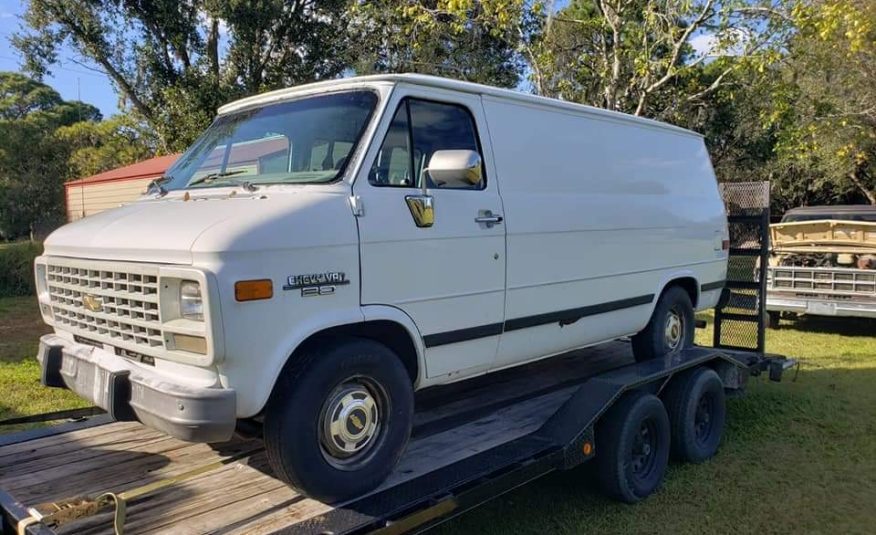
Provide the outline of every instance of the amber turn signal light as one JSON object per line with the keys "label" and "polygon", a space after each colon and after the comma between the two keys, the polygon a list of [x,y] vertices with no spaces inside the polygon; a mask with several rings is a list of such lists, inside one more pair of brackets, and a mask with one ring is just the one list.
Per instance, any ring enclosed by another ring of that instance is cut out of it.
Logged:
{"label": "amber turn signal light", "polygon": [[585,456],[589,456],[592,454],[593,450],[593,446],[591,442],[584,442],[582,446],[582,452]]}
{"label": "amber turn signal light", "polygon": [[235,284],[235,299],[238,301],[245,301],[269,299],[273,296],[272,280],[268,279],[255,280],[237,281]]}

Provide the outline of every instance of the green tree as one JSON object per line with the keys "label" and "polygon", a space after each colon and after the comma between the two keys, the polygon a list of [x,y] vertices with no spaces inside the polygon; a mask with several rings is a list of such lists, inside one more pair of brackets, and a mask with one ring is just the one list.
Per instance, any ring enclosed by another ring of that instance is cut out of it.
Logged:
{"label": "green tree", "polygon": [[101,120],[101,115],[98,109],[91,105],[80,102],[65,102],[56,91],[48,86],[19,73],[9,72],[0,72],[0,120],[19,120],[28,117],[34,120],[40,120],[62,124],[69,124],[75,121],[84,120]]}
{"label": "green tree", "polygon": [[68,153],[66,175],[71,178],[78,178],[92,175],[149,158],[156,152],[156,142],[152,131],[129,115],[120,114],[103,121],[82,121],[58,128],[54,133],[54,138],[65,147]]}
{"label": "green tree", "polygon": [[822,193],[823,200],[863,200],[876,205],[876,81],[876,4],[870,0],[816,0],[799,6],[793,13],[798,31],[790,44],[786,64],[784,91],[776,96],[774,110],[769,119],[785,122],[777,148],[780,159],[785,165],[812,169],[812,178],[797,187]]}
{"label": "green tree", "polygon": [[[787,3],[780,0],[574,0],[555,14],[543,13],[540,30],[533,32],[526,48],[531,66],[533,87],[540,94],[645,116],[663,118],[686,105],[700,101],[724,85],[735,71],[753,66],[760,70],[776,60],[791,29]],[[705,86],[688,83],[701,78],[696,72],[716,57],[722,57],[721,68]],[[698,51],[694,45],[696,40],[701,45]]]}
{"label": "green tree", "polygon": [[53,136],[57,128],[84,120],[100,120],[100,112],[92,106],[78,102],[65,102],[52,88],[15,73],[1,72],[0,77],[0,233],[5,238],[10,239],[41,232],[55,225],[63,219],[63,182],[67,175],[66,161],[68,154],[66,147]]}
{"label": "green tree", "polygon": [[11,239],[47,232],[64,220],[64,182],[135,162],[153,154],[155,149],[154,135],[131,116],[121,114],[103,122],[97,108],[84,103],[64,101],[57,92],[48,86],[17,73],[1,72],[0,77],[0,237]]}
{"label": "green tree", "polygon": [[348,64],[346,50],[349,40],[345,31],[347,0],[191,0],[184,2],[172,0],[30,0],[24,18],[26,28],[13,38],[13,43],[24,55],[26,69],[38,77],[48,72],[59,59],[59,49],[66,44],[106,74],[112,81],[124,104],[154,129],[163,150],[179,150],[188,144],[208,123],[219,105],[235,97],[338,75]]}
{"label": "green tree", "polygon": [[520,38],[512,21],[518,21],[523,16],[522,3],[514,0],[417,0],[402,2],[387,0],[376,0],[354,4],[351,11],[359,51],[353,65],[357,73],[412,72],[448,77],[503,87],[517,86],[524,68],[523,59],[517,50]]}

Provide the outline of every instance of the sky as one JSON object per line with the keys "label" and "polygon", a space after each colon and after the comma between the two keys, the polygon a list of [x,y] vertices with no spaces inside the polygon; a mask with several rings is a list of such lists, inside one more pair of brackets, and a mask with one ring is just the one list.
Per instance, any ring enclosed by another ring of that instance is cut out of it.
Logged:
{"label": "sky", "polygon": [[[104,75],[77,64],[69,59],[79,59],[73,50],[64,47],[59,54],[60,63],[51,67],[52,75],[45,78],[44,82],[52,87],[66,100],[81,100],[97,107],[106,118],[118,112],[118,98],[109,79]],[[13,33],[19,31],[21,24],[20,15],[24,12],[25,6],[23,2],[0,0],[0,71],[21,71],[21,57],[18,51],[12,47],[9,40]]]}

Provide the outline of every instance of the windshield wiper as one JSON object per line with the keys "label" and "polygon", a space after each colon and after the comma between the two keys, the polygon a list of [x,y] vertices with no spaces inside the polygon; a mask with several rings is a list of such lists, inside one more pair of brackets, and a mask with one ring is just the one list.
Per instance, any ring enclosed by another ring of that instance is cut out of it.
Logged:
{"label": "windshield wiper", "polygon": [[234,171],[217,172],[209,173],[200,177],[189,182],[186,187],[190,187],[198,184],[215,181],[215,180],[232,176],[246,172],[246,170],[232,170]]}
{"label": "windshield wiper", "polygon": [[157,197],[162,197],[169,192],[162,186],[173,178],[173,177],[166,175],[162,175],[162,176],[151,181],[148,185],[146,191],[148,195],[153,193],[157,195]]}

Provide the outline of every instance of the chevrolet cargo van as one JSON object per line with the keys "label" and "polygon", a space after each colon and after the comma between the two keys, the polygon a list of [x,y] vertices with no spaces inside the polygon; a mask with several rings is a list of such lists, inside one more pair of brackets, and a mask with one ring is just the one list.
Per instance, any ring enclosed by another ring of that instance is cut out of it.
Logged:
{"label": "chevrolet cargo van", "polygon": [[480,375],[630,335],[636,359],[666,358],[692,342],[695,312],[717,305],[727,270],[728,231],[725,212],[703,139],[695,133],[642,118],[480,85],[418,75],[384,75],[321,82],[247,98],[222,107],[212,125],[142,199],[59,228],[45,242],[45,252],[35,263],[40,309],[55,333],[42,337],[39,357],[45,385],[69,388],[123,420],[135,420],[184,440],[211,442],[229,440],[241,418],[260,421],[273,472],[303,493],[330,502],[374,489],[391,472],[411,433],[415,391]]}

